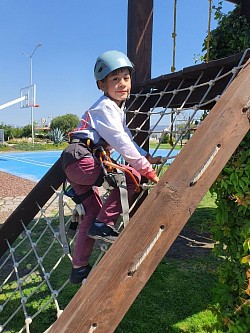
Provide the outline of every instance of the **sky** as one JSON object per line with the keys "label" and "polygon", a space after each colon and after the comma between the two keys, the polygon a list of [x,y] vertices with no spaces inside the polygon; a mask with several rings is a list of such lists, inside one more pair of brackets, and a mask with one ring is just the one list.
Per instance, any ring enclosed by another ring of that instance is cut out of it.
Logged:
{"label": "sky", "polygon": [[[32,71],[33,81],[36,85],[36,102],[41,106],[34,109],[34,121],[39,125],[45,120],[49,120],[65,114],[74,114],[80,116],[101,96],[101,92],[97,89],[93,74],[93,68],[98,55],[108,50],[114,49],[127,53],[127,0],[0,0],[0,10],[1,14],[0,31],[0,105],[14,100],[20,97],[20,90],[30,84],[30,56],[35,49],[32,59]],[[203,40],[207,36],[208,18],[208,0],[177,0],[176,71],[195,64],[193,56],[201,54]],[[152,78],[171,72],[173,43],[172,35],[173,29],[173,16],[174,0],[154,0],[152,66]],[[0,110],[0,123],[15,126],[24,126],[31,123],[31,108],[20,108],[20,102],[7,108]],[[234,9],[234,4],[224,0],[222,12],[226,13]],[[212,30],[218,24],[212,19]],[[218,6],[218,0],[214,0],[213,5]],[[38,43],[43,45],[35,50]]]}

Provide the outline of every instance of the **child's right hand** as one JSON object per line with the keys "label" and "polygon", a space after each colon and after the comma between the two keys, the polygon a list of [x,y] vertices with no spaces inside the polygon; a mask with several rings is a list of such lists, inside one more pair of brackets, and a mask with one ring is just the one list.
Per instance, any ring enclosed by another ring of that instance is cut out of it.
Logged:
{"label": "child's right hand", "polygon": [[158,183],[159,179],[159,178],[160,177],[156,176],[152,179],[151,180],[152,182],[157,183]]}

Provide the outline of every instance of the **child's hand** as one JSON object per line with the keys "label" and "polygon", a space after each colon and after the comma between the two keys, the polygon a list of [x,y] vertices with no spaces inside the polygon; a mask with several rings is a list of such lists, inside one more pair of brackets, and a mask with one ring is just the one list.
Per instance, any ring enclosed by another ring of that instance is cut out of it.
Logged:
{"label": "child's hand", "polygon": [[152,182],[157,183],[158,183],[159,179],[158,176],[155,176],[152,180]]}
{"label": "child's hand", "polygon": [[159,164],[163,163],[163,160],[161,156],[159,156],[153,157],[149,154],[148,153],[146,157],[148,161],[152,164]]}

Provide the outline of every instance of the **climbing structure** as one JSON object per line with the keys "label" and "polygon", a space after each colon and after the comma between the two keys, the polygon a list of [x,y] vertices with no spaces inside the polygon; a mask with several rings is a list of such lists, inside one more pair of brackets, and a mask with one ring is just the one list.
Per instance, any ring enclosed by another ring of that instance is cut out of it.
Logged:
{"label": "climbing structure", "polygon": [[[131,212],[145,194],[149,193],[115,243],[108,249],[105,244],[97,244],[92,260],[96,265],[83,286],[72,288],[68,281],[71,264],[71,256],[60,231],[60,221],[65,222],[66,227],[71,223],[73,206],[71,201],[62,196],[61,185],[64,179],[59,159],[55,164],[7,220],[0,230],[0,332],[8,331],[32,333],[48,332],[53,333],[74,332],[97,333],[109,333],[113,332],[126,312],[188,220],[242,139],[249,129],[250,88],[250,69],[249,60],[250,50],[225,59],[186,68],[178,72],[151,79],[149,75],[140,80],[141,71],[139,73],[127,109],[129,125],[136,140],[142,145],[147,147],[150,139],[158,143],[152,155],[158,155],[161,140],[168,136],[172,142],[172,149],[160,151],[164,158],[163,164],[157,167],[157,171],[161,176],[160,182],[154,186],[150,183],[141,185],[141,191],[131,208]],[[205,120],[201,122],[204,110],[211,110]],[[72,248],[75,235],[67,238]],[[43,323],[45,317],[50,319]]]}
{"label": "climbing structure", "polygon": [[[60,159],[49,171],[7,220],[0,231],[1,265],[1,302],[0,306],[2,331],[14,328],[17,332],[42,332],[39,327],[43,313],[49,310],[52,317],[48,327],[59,317],[49,332],[112,332],[185,224],[206,192],[249,128],[248,110],[250,94],[249,89],[249,67],[247,62],[250,52],[246,51],[227,60],[227,64],[219,61],[184,69],[180,72],[149,81],[151,86],[146,82],[133,93],[127,110],[132,122],[142,114],[146,122],[150,121],[150,129],[146,131],[142,122],[140,127],[132,128],[135,137],[140,134],[146,134],[146,141],[150,138],[158,142],[166,135],[172,135],[174,143],[172,150],[160,151],[165,158],[163,165],[156,168],[159,173],[164,173],[159,184],[152,190],[152,184],[142,184],[141,192],[134,204],[135,205],[145,191],[149,190],[149,195],[135,214],[118,239],[107,252],[107,246],[100,244],[96,248],[92,261],[97,262],[104,256],[94,269],[86,283],[75,295],[68,283],[71,260],[70,252],[65,251],[64,242],[60,235],[60,205],[64,207],[66,227],[72,221],[72,202],[62,198],[60,186],[63,180],[63,173],[60,173]],[[199,121],[204,109],[209,109],[215,105],[203,123]],[[163,131],[159,128],[159,124],[169,124]],[[146,106],[150,109],[145,114],[141,109]],[[106,288],[107,284],[112,284],[112,292]],[[154,154],[158,154],[159,147],[156,146]],[[184,146],[181,151],[174,148]],[[74,238],[69,240],[73,246]],[[126,251],[126,259],[122,254]],[[65,307],[73,296],[72,301]]]}

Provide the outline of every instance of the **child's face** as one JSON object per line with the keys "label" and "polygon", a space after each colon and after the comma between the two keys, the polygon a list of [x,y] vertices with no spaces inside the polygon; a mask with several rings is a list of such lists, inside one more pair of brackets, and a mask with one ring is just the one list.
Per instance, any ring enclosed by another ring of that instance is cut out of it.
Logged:
{"label": "child's face", "polygon": [[111,73],[106,77],[104,81],[99,81],[99,86],[102,91],[106,94],[113,100],[115,101],[118,106],[122,103],[121,102],[127,99],[130,93],[131,87],[131,78],[129,70],[126,68],[122,68]]}

